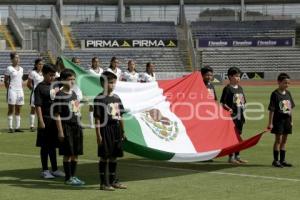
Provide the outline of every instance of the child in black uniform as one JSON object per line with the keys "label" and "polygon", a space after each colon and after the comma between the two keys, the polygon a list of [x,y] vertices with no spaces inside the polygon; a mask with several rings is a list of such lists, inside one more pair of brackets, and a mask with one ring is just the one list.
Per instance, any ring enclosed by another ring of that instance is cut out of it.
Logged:
{"label": "child in black uniform", "polygon": [[217,101],[217,97],[214,86],[211,82],[213,79],[213,69],[209,66],[203,66],[205,67],[201,68],[201,74],[205,85],[208,90],[209,95],[210,95],[209,97],[215,100],[216,101]]}
{"label": "child in black uniform", "polygon": [[63,164],[65,173],[65,184],[74,186],[85,185],[84,181],[81,180],[75,176],[77,164],[78,156],[83,154],[83,137],[82,128],[80,125],[80,116],[79,114],[80,104],[75,93],[71,88],[75,85],[75,72],[70,69],[65,69],[61,72],[60,76],[63,86],[57,94],[56,93],[55,103],[53,106],[54,115],[56,120],[56,124],[58,131],[58,136],[60,143],[59,150],[59,154],[64,156],[63,160]]}
{"label": "child in black uniform", "polygon": [[[43,171],[42,173],[42,177],[48,179],[56,177],[60,177],[64,176],[64,173],[57,169],[56,147],[58,146],[57,131],[55,124],[55,121],[51,118],[50,109],[54,99],[50,96],[54,96],[56,92],[53,88],[51,91],[51,84],[54,80],[56,71],[54,66],[50,64],[45,64],[42,70],[44,80],[40,83],[39,83],[34,91],[34,101],[37,115],[38,119],[38,126],[36,146],[40,147],[40,154]],[[49,156],[52,168],[52,173],[48,169],[48,154]]]}
{"label": "child in black uniform", "polygon": [[[292,164],[286,162],[285,157],[286,153],[285,146],[289,134],[292,134],[292,128],[293,124],[292,119],[292,110],[295,106],[293,99],[290,92],[287,89],[290,83],[290,79],[289,75],[285,73],[281,73],[278,77],[278,88],[272,92],[270,99],[270,103],[268,108],[269,110],[269,121],[268,128],[271,129],[271,133],[275,134],[275,140],[273,148],[273,155],[274,159],[272,165],[279,168],[286,167],[292,167]],[[280,152],[280,161],[278,158]]]}
{"label": "child in black uniform", "polygon": [[[125,137],[122,119],[122,115],[124,111],[122,103],[119,97],[113,93],[117,79],[117,77],[113,72],[105,71],[100,78],[100,84],[104,91],[96,97],[94,101],[94,113],[96,129],[96,133],[98,146],[98,156],[100,157],[99,166],[100,182],[101,180],[100,189],[105,190],[112,191],[117,188],[118,189],[126,189],[127,187],[117,181],[116,176],[116,170],[117,166],[116,157],[123,157],[123,151],[122,144]],[[107,180],[107,167],[108,165],[109,176],[109,180]]]}
{"label": "child in black uniform", "polygon": [[[235,125],[235,129],[240,136],[242,133],[243,126],[245,122],[244,114],[243,114],[245,107],[246,100],[244,95],[243,88],[239,85],[241,72],[239,68],[235,67],[232,67],[228,69],[228,78],[230,82],[227,86],[224,87],[220,101],[224,108],[224,109],[228,110],[231,114],[231,116]],[[229,155],[229,162],[234,164],[238,164],[247,163],[247,161],[240,158],[240,154],[239,152],[235,152],[233,156],[233,154]]]}

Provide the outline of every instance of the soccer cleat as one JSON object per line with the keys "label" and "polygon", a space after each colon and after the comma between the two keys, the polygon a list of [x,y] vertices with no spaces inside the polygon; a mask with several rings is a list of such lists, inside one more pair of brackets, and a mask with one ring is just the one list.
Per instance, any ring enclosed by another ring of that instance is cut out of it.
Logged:
{"label": "soccer cleat", "polygon": [[67,185],[74,186],[80,186],[82,185],[73,178],[75,177],[71,177],[69,180],[65,181],[66,186]]}
{"label": "soccer cleat", "polygon": [[293,167],[293,165],[289,163],[288,163],[285,161],[279,163],[284,167]]}
{"label": "soccer cleat", "polygon": [[21,132],[19,133],[25,132],[23,130],[19,129],[15,129],[15,132]]}
{"label": "soccer cleat", "polygon": [[50,172],[49,170],[46,170],[41,173],[41,177],[45,179],[51,179],[55,178]]}
{"label": "soccer cleat", "polygon": [[118,189],[127,189],[127,186],[122,184],[118,182],[114,183],[112,185],[113,188]]}
{"label": "soccer cleat", "polygon": [[14,133],[14,130],[10,128],[8,131],[8,133]]}
{"label": "soccer cleat", "polygon": [[77,177],[73,177],[73,178],[77,183],[81,185],[85,185],[85,182],[81,180]]}
{"label": "soccer cleat", "polygon": [[281,163],[278,161],[273,161],[272,164],[272,166],[279,168],[283,168],[283,164],[282,166]]}
{"label": "soccer cleat", "polygon": [[54,176],[57,177],[65,177],[65,173],[59,170],[57,170],[55,171],[50,173]]}
{"label": "soccer cleat", "polygon": [[241,164],[245,164],[249,162],[247,160],[243,160],[240,158],[236,158],[236,162],[237,161]]}
{"label": "soccer cleat", "polygon": [[100,190],[109,191],[115,191],[115,188],[109,185],[100,185]]}
{"label": "soccer cleat", "polygon": [[240,162],[233,158],[229,158],[228,162],[232,164],[240,164]]}

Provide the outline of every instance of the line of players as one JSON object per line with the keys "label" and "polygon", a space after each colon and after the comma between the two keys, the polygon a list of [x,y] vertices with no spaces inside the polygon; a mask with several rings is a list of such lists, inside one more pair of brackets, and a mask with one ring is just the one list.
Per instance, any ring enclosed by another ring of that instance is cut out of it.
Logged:
{"label": "line of players", "polygon": [[[20,114],[22,106],[26,102],[24,102],[23,79],[23,69],[20,65],[20,56],[15,52],[10,53],[11,65],[7,67],[4,81],[7,92],[8,114],[7,112],[8,125],[9,133],[20,132],[24,132],[20,129],[21,125],[21,118]],[[92,74],[100,77],[104,71],[108,71],[112,72],[118,76],[118,80],[122,81],[133,82],[149,82],[156,81],[155,64],[150,62],[147,63],[145,72],[139,74],[136,69],[136,63],[132,60],[128,60],[127,69],[123,73],[119,66],[120,64],[119,60],[115,57],[111,57],[110,66],[105,69],[101,67],[101,63],[99,57],[93,57],[91,62],[91,66],[87,71]],[[43,77],[42,70],[44,62],[42,58],[37,58],[34,63],[33,70],[29,73],[27,83],[27,87],[31,90],[30,101],[30,105],[31,107],[29,121],[31,131],[35,131],[35,114],[34,97],[33,92],[37,85],[43,81]],[[91,104],[89,107],[89,118],[90,128],[94,128],[93,106]],[[56,78],[59,79],[59,73],[64,67],[59,57],[56,64],[57,70]],[[82,100],[82,94],[79,88],[77,87],[73,88],[77,95],[78,95],[78,99]],[[80,66],[81,64],[79,57],[73,57],[72,62]],[[15,128],[13,128],[14,116],[15,114]]]}

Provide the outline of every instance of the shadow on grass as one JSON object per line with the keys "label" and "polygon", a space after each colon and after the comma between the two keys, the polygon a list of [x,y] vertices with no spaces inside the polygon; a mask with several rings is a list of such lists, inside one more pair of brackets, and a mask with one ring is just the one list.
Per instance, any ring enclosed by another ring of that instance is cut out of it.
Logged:
{"label": "shadow on grass", "polygon": [[[128,159],[128,158],[119,161],[118,167],[119,177],[122,182],[138,181],[145,180],[167,178],[182,176],[225,169],[237,167],[244,167],[240,165],[232,165],[222,162],[215,161],[211,163],[202,162],[194,163],[174,163],[158,161],[154,161],[137,158]],[[97,162],[93,163],[81,162],[77,168],[77,176],[86,182],[85,187],[71,187],[64,184],[64,178],[58,178],[50,180],[46,180],[39,177],[40,168],[7,170],[0,171],[0,184],[10,185],[16,187],[40,189],[81,190],[80,189],[88,190],[87,189],[93,190],[98,189],[99,185],[98,170],[98,166]],[[262,167],[259,165],[244,165],[247,167]]]}
{"label": "shadow on grass", "polygon": [[32,133],[36,133],[36,129],[33,130],[35,131],[32,131],[28,128],[21,128],[20,130],[24,132],[17,132],[9,133],[9,129],[5,128],[1,128],[3,129],[0,129],[0,133],[7,134],[20,134],[27,133],[25,134]]}

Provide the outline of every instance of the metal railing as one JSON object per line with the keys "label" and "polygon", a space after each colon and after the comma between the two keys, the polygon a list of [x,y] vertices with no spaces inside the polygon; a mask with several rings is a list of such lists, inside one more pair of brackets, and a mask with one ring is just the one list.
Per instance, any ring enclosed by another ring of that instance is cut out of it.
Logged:
{"label": "metal railing", "polygon": [[58,15],[54,6],[52,6],[51,11],[51,20],[53,20],[53,21],[59,30],[60,33],[64,32],[63,31],[61,20],[58,16]]}
{"label": "metal railing", "polygon": [[192,66],[194,71],[199,69],[198,61],[197,56],[196,50],[195,50],[194,46],[194,42],[191,30],[190,29],[189,27],[187,30],[187,37],[188,47],[189,55],[191,56]]}
{"label": "metal railing", "polygon": [[[66,5],[64,6],[64,10],[63,19],[64,25],[68,25],[72,22],[84,22],[101,21],[105,21],[116,22],[117,20],[118,10],[117,6],[103,6],[99,5],[91,6],[73,6]],[[98,11],[99,15],[97,20],[95,14],[95,13],[97,7],[98,7]]]}
{"label": "metal railing", "polygon": [[9,27],[11,28],[15,35],[19,43],[21,44],[22,48],[25,48],[25,31],[24,27],[22,23],[18,17],[14,10],[10,5],[8,8],[9,14],[7,22]]}
{"label": "metal railing", "polygon": [[199,68],[197,57],[197,55],[196,51],[194,47],[194,43],[192,33],[189,24],[185,15],[184,13],[181,17],[183,18],[182,21],[182,27],[184,31],[185,39],[186,37],[188,55],[190,56],[192,68],[193,71],[198,70]]}
{"label": "metal railing", "polygon": [[16,25],[19,29],[22,35],[24,35],[25,29],[24,31],[24,27],[21,21],[18,17],[14,10],[11,6],[8,7],[9,13],[9,17],[11,17],[14,21]]}
{"label": "metal railing", "polygon": [[54,36],[55,40],[56,41],[60,44],[59,49],[64,49],[65,45],[65,43],[63,33],[63,29],[60,18],[59,18],[57,14],[54,5],[51,10],[50,28],[51,31],[53,36]]}
{"label": "metal railing", "polygon": [[61,44],[60,43],[57,39],[57,38],[53,32],[52,32],[51,28],[48,28],[47,31],[47,51],[50,51],[52,56],[54,56],[54,60],[55,59],[60,56],[61,56],[62,52]]}

